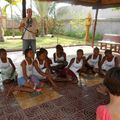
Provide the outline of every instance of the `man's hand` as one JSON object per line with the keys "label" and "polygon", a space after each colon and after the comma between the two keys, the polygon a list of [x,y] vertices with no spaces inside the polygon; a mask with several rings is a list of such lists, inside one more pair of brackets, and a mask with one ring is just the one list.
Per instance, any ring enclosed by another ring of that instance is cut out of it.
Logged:
{"label": "man's hand", "polygon": [[19,30],[22,31],[23,31],[24,27],[25,27],[25,23],[21,23],[19,27]]}

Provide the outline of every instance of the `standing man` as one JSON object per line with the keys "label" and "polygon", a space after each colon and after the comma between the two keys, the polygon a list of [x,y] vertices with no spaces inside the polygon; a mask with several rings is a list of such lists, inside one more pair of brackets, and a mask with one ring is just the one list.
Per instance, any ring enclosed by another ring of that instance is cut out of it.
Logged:
{"label": "standing man", "polygon": [[28,8],[26,12],[27,12],[27,17],[23,18],[23,20],[21,22],[19,28],[21,32],[22,30],[22,34],[23,46],[23,54],[25,50],[29,48],[33,48],[32,49],[35,54],[36,50],[36,35],[38,32],[38,24],[35,18],[32,18],[32,9],[30,8]]}

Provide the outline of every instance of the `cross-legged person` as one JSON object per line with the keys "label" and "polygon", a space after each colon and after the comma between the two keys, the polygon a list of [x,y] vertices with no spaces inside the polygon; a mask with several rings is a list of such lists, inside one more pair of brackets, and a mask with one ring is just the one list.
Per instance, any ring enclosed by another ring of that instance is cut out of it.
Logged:
{"label": "cross-legged person", "polygon": [[61,71],[62,70],[67,66],[68,62],[66,60],[66,53],[65,53],[63,48],[62,45],[57,45],[56,47],[56,51],[53,55],[54,63],[56,64],[52,64],[54,65],[50,68],[55,71],[58,76],[61,76],[59,74]]}
{"label": "cross-legged person", "polygon": [[85,65],[85,57],[83,55],[83,50],[82,49],[78,49],[77,52],[77,56],[76,57],[71,59],[69,65],[65,68],[64,69],[62,72],[63,76],[62,74],[63,79],[62,77],[61,81],[69,81],[73,83],[77,83],[79,78],[80,72],[84,67]]}
{"label": "cross-legged person", "polygon": [[[95,47],[93,51],[93,54],[91,54],[88,56],[86,62],[87,60],[86,64],[87,70],[88,73],[92,73],[96,75],[100,72],[98,71],[101,69],[99,69],[102,56],[99,52],[99,48]],[[96,72],[97,74],[95,74]]]}
{"label": "cross-legged person", "polygon": [[119,63],[118,58],[112,54],[112,51],[107,49],[106,51],[105,49],[105,55],[102,60],[100,66],[100,74],[104,76],[108,70],[112,68],[113,67],[118,67]]}

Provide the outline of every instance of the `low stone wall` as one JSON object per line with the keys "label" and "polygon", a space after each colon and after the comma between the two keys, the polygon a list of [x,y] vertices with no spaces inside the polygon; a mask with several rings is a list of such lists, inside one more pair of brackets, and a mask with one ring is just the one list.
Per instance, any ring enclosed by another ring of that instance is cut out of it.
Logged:
{"label": "low stone wall", "polygon": [[[106,33],[109,34],[120,34],[120,26],[119,28],[120,24],[120,18],[116,18],[112,19],[113,18],[109,19],[98,19],[96,30],[96,33],[102,34],[102,35]],[[93,28],[93,23],[92,26]],[[91,30],[92,32],[92,29]]]}
{"label": "low stone wall", "polygon": [[[106,34],[104,33],[111,34],[120,34],[120,26],[119,28],[120,24],[120,18],[110,18],[106,19],[98,19],[96,29],[96,33],[98,33],[102,35]],[[82,25],[78,25],[78,28],[76,29],[70,25],[70,21],[72,20],[66,20],[68,21],[64,21],[64,27],[63,28],[66,32],[71,31],[77,31],[75,30],[79,31],[78,30],[81,32],[84,32],[85,30],[85,26],[84,25],[80,26]],[[93,20],[90,30],[92,33],[94,22],[94,20]]]}

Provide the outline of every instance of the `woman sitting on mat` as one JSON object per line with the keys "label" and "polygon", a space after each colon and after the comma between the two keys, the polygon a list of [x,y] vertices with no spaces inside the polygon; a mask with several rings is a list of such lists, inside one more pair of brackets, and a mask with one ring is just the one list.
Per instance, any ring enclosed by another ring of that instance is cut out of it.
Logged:
{"label": "woman sitting on mat", "polygon": [[7,51],[5,49],[1,48],[0,51],[0,67],[1,77],[2,81],[6,82],[7,83],[11,82],[12,80],[15,81],[17,80],[17,74],[15,66],[12,60],[10,59],[12,58],[8,58],[7,55]]}
{"label": "woman sitting on mat", "polygon": [[56,51],[53,55],[55,65],[54,65],[50,68],[53,70],[59,75],[59,72],[67,66],[68,62],[66,60],[66,53],[64,51],[62,46],[61,45],[57,45],[56,47]]}
{"label": "woman sitting on mat", "polygon": [[51,83],[53,87],[56,87],[56,85],[53,81],[53,79],[51,73],[49,69],[49,65],[48,67],[46,63],[45,65],[46,61],[46,52],[44,51],[38,51],[37,53],[37,57],[34,61],[34,62],[33,66],[34,64],[33,70],[33,75],[37,77],[37,78],[41,80],[42,79],[46,79]]}
{"label": "woman sitting on mat", "polygon": [[118,60],[118,58],[113,55],[111,50],[105,50],[105,55],[102,60],[100,66],[100,73],[103,77],[105,75],[108,70],[114,67],[118,67],[119,63]]}
{"label": "woman sitting on mat", "polygon": [[50,67],[52,63],[52,61],[48,56],[48,51],[44,48],[40,48],[39,52],[40,51],[46,52],[45,53],[45,57],[46,55],[45,62],[47,63],[45,63],[47,67],[51,68]]}
{"label": "woman sitting on mat", "polygon": [[65,74],[61,76],[63,76],[67,79],[64,80],[69,81],[70,81],[74,83],[77,83],[79,78],[80,71],[84,68],[85,64],[85,57],[83,55],[83,50],[82,49],[78,49],[77,52],[77,57],[71,59],[69,64],[67,68],[65,68],[62,72],[62,74]]}
{"label": "woman sitting on mat", "polygon": [[18,81],[17,79],[18,86],[12,86],[8,92],[7,96],[8,95],[9,95],[14,91],[19,91],[30,92],[34,92],[36,89],[36,84],[39,84],[39,81],[36,79],[34,79],[33,74],[33,64],[34,54],[32,50],[33,49],[28,48],[30,49],[26,49],[24,53],[25,57],[25,59],[21,62],[20,66],[20,70],[18,72]]}
{"label": "woman sitting on mat", "polygon": [[95,47],[93,51],[93,54],[89,55],[87,59],[86,68],[87,66],[87,71],[93,73],[99,73],[99,69],[102,56],[99,52],[99,48]]}

